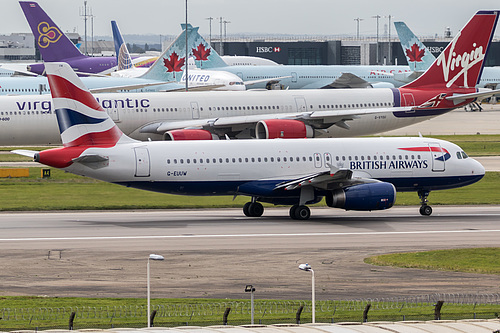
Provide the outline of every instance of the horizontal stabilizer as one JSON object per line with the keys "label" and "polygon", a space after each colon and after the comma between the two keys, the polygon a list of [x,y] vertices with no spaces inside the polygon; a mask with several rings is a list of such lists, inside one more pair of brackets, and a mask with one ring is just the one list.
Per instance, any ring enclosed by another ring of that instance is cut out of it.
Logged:
{"label": "horizontal stabilizer", "polygon": [[34,158],[35,156],[35,154],[39,153],[38,151],[24,150],[14,150],[10,152],[12,153],[28,157]]}
{"label": "horizontal stabilizer", "polygon": [[483,99],[488,98],[494,96],[492,95],[500,94],[500,89],[495,89],[497,90],[488,90],[484,91],[484,90],[474,93],[466,94],[456,94],[452,96],[446,97],[447,100],[457,101],[459,102],[474,98]]}
{"label": "horizontal stabilizer", "polygon": [[95,163],[99,163],[108,161],[109,159],[108,157],[100,155],[82,155],[84,156],[80,156],[72,160],[73,162],[78,163],[84,164]]}

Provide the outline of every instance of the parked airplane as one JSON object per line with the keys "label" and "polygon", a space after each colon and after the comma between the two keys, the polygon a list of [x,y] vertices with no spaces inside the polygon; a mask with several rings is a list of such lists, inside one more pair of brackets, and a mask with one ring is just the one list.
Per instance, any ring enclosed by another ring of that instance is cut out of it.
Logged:
{"label": "parked airplane", "polygon": [[[448,46],[437,61],[415,81],[399,89],[338,89],[326,90],[219,92],[175,93],[147,93],[99,94],[98,101],[118,124],[123,132],[137,139],[162,140],[211,139],[215,136],[245,138],[272,138],[343,137],[374,134],[410,125],[436,116],[498,92],[489,90],[484,92],[474,87],[480,76],[486,51],[495,29],[497,12],[478,12]],[[0,96],[0,145],[24,145],[57,144],[61,138],[55,137],[57,125],[49,96]],[[458,61],[453,52],[461,55],[461,59],[475,58],[472,62]]]}
{"label": "parked airplane", "polygon": [[[138,77],[129,77],[128,73],[141,71],[138,69],[134,70],[129,69],[114,72],[111,76],[102,77],[93,75],[81,79],[92,92],[99,92],[134,91],[141,92],[164,91],[185,90],[185,76],[181,74],[184,70],[184,58],[179,58],[179,54],[185,52],[186,39],[184,30],[171,45],[164,52],[158,60],[143,74]],[[242,80],[234,74],[222,71],[202,71],[194,69],[189,71],[189,90],[245,90],[246,86]],[[0,78],[0,95],[11,94],[38,94],[49,93],[47,79],[41,76],[37,77],[18,77]],[[197,28],[188,30],[188,43],[192,44],[193,36],[197,35]]]}
{"label": "parked airplane", "polygon": [[[79,73],[97,73],[106,74],[116,70],[116,57],[90,57],[82,54],[73,43],[52,20],[40,6],[37,2],[31,1],[19,1],[21,7],[33,33],[43,59],[45,62],[62,61],[69,63],[74,70]],[[28,66],[29,70],[40,75],[44,73],[44,63],[36,63]],[[145,63],[143,58],[136,61],[151,65],[150,61]]]}
{"label": "parked airplane", "polygon": [[[199,61],[201,68],[206,69],[227,71],[238,75],[243,81],[272,79],[278,77],[284,77],[279,83],[284,87],[292,89],[359,88],[375,87],[377,88],[386,87],[398,87],[410,82],[416,78],[409,66],[382,66],[374,65],[364,66],[358,65],[354,66],[340,65],[293,65],[247,66],[243,65],[235,66],[228,66],[224,61],[210,45],[198,33],[195,44],[210,52],[206,58]],[[254,88],[266,88],[267,82],[263,81],[262,83],[254,85]]]}
{"label": "parked airplane", "polygon": [[[404,22],[394,22],[400,41],[403,50],[409,65],[413,70],[421,73],[428,69],[432,64],[436,58],[425,46],[418,38],[408,27]],[[483,72],[479,81],[476,87],[496,89],[500,82],[500,67],[489,67],[485,66]]]}
{"label": "parked airplane", "polygon": [[129,187],[165,193],[188,195],[248,195],[253,199],[244,205],[243,212],[247,217],[260,217],[265,209],[260,202],[291,205],[289,216],[294,219],[307,220],[310,216],[310,209],[305,205],[319,202],[324,196],[328,206],[348,210],[381,210],[391,208],[396,200],[396,191],[416,191],[421,199],[420,214],[429,216],[433,209],[426,203],[430,191],[460,187],[476,182],[484,176],[485,171],[481,164],[466,155],[460,147],[446,141],[424,138],[374,138],[269,140],[239,140],[167,142],[142,142],[131,139],[120,130],[66,63],[47,63],[46,68],[61,135],[64,147],[40,151],[15,150],[14,153],[32,157],[35,161],[73,173]]}

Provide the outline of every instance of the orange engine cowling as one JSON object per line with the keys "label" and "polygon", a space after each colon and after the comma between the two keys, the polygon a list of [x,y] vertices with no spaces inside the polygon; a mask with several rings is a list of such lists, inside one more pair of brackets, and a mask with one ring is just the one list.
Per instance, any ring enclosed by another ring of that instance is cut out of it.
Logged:
{"label": "orange engine cowling", "polygon": [[206,130],[196,129],[183,129],[181,130],[175,130],[169,131],[165,133],[164,137],[166,141],[170,141],[191,140],[214,140],[214,136],[210,132]]}
{"label": "orange engine cowling", "polygon": [[314,137],[314,130],[309,126],[300,121],[296,120],[278,119],[268,119],[259,121],[256,126],[256,138],[259,139],[291,138],[310,138]]}

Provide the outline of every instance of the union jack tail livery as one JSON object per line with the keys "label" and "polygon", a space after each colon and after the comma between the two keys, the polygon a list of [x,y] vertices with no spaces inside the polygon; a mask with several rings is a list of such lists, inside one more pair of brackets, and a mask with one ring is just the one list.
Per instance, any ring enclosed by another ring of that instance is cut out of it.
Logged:
{"label": "union jack tail livery", "polygon": [[426,72],[414,81],[402,87],[405,88],[474,88],[479,81],[483,68],[489,44],[494,34],[498,18],[499,11],[478,11],[448,45]]}
{"label": "union jack tail livery", "polygon": [[118,142],[136,142],[124,135],[84,85],[67,63],[46,63],[46,69],[53,100],[53,105],[55,110],[64,148],[52,149],[41,152],[35,156],[35,160],[41,163],[59,168],[69,166],[84,151],[91,147],[102,148],[114,147]]}

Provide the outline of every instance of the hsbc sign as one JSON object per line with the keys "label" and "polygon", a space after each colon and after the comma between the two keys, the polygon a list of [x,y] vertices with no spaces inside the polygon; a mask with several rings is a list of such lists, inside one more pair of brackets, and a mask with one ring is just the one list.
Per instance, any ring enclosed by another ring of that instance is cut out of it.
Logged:
{"label": "hsbc sign", "polygon": [[269,47],[257,46],[256,49],[256,53],[277,53],[281,52],[281,48],[279,47]]}

